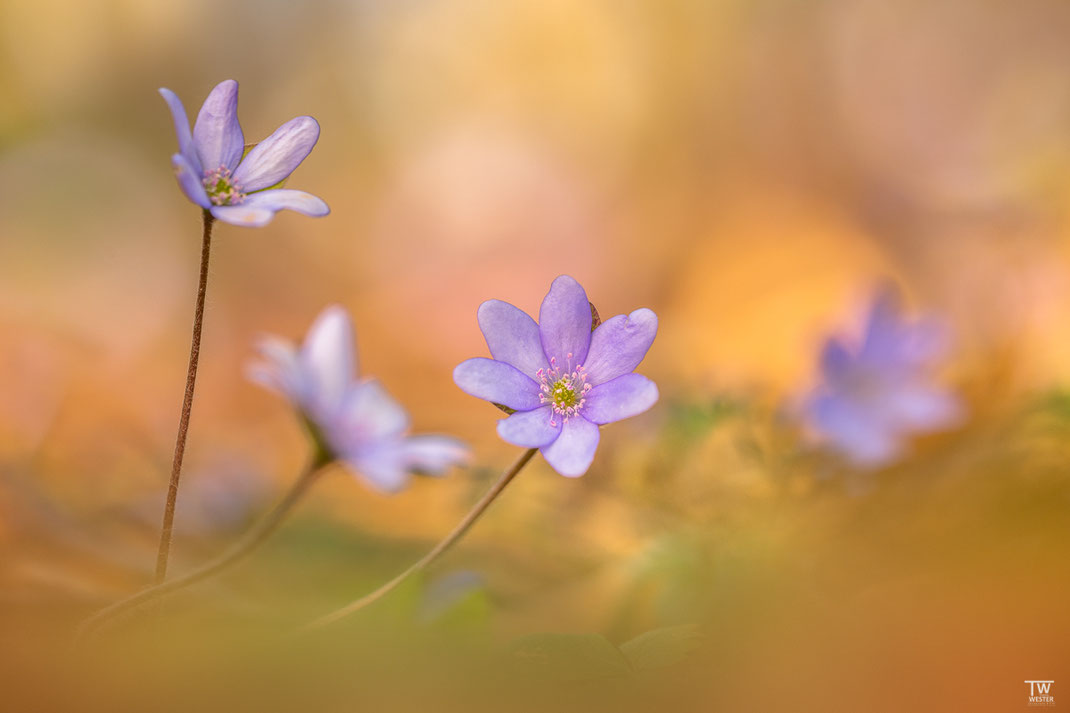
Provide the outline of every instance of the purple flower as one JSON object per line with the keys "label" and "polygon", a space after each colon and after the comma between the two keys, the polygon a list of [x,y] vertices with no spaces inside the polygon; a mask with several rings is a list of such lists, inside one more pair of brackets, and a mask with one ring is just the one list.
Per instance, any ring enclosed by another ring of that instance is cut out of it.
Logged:
{"label": "purple flower", "polygon": [[166,87],[159,90],[171,110],[180,151],[171,158],[180,187],[190,201],[211,212],[214,217],[235,225],[258,227],[268,224],[278,210],[288,209],[314,217],[326,216],[330,210],[323,200],[306,192],[275,188],[290,175],[311,151],[319,137],[319,124],[310,116],[301,116],[287,122],[245,154],[245,140],[237,116],[238,83],[233,80],[224,80],[213,89],[202,106],[192,132],[182,101]]}
{"label": "purple flower", "polygon": [[505,301],[489,300],[481,305],[476,316],[493,358],[472,358],[455,367],[454,382],[465,392],[515,411],[497,423],[498,434],[507,442],[529,448],[539,448],[547,461],[561,476],[580,477],[590,468],[599,440],[599,426],[643,413],[658,400],[658,387],[648,378],[632,373],[647,353],[657,331],[657,316],[647,308],[611,318],[592,331],[592,310],[584,289],[570,276],[559,276],[541,304],[538,324],[527,314]]}
{"label": "purple flower", "polygon": [[404,487],[411,472],[436,475],[467,459],[468,449],[456,439],[434,435],[406,435],[410,425],[407,413],[376,380],[355,381],[354,332],[346,311],[337,305],[325,309],[316,320],[300,346],[275,337],[263,338],[258,347],[263,360],[250,366],[250,379],[287,397],[301,414],[318,445],[330,458],[343,461],[374,486],[384,491],[395,492]]}
{"label": "purple flower", "polygon": [[895,460],[903,451],[905,441],[912,435],[938,430],[955,424],[963,417],[960,403],[953,395],[935,382],[932,372],[945,351],[946,335],[940,324],[930,319],[908,321],[902,317],[899,295],[894,288],[888,287],[879,292],[871,308],[861,343],[853,346],[836,337],[827,339],[820,360],[823,381],[809,396],[805,405],[806,415],[818,438],[843,454],[852,465],[865,468],[881,467]]}

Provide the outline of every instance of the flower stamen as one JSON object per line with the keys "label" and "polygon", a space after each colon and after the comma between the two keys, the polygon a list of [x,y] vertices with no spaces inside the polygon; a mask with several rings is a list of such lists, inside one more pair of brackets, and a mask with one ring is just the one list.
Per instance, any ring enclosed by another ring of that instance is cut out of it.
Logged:
{"label": "flower stamen", "polygon": [[565,423],[571,418],[578,415],[586,401],[586,396],[593,386],[587,382],[587,374],[582,366],[571,367],[572,354],[568,353],[566,369],[562,369],[557,365],[556,358],[550,358],[550,369],[539,369],[536,373],[540,389],[540,402],[551,407],[551,426],[557,426],[556,415],[562,415]]}
{"label": "flower stamen", "polygon": [[224,166],[206,171],[202,181],[210,201],[215,205],[221,206],[230,205],[237,205],[243,202],[246,195],[242,190],[240,185],[233,180],[230,170]]}

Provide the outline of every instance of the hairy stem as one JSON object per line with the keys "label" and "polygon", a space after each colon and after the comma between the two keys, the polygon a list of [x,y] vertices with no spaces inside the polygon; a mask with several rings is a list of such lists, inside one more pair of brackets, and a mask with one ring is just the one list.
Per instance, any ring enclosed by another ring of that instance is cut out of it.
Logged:
{"label": "hairy stem", "polygon": [[203,233],[200,270],[189,361],[185,389],[164,512],[157,558],[154,582],[158,584],[165,580],[172,540],[174,517],[185,447],[193,401],[199,359],[204,310],[207,287],[212,230],[214,219],[210,212],[205,210],[203,214]]}
{"label": "hairy stem", "polygon": [[131,609],[199,582],[220,572],[245,557],[269,538],[303,496],[327,463],[326,459],[318,458],[310,464],[278,504],[238,540],[230,549],[204,565],[186,574],[149,587],[99,611],[84,621],[79,628],[78,639],[97,629],[107,621]]}
{"label": "hairy stem", "polygon": [[464,535],[495,499],[532,458],[538,450],[533,448],[525,451],[511,467],[507,469],[488,491],[451,532],[422,558],[394,578],[370,593],[337,610],[301,627],[299,631],[304,632],[324,627],[349,615],[375,602],[393,590],[411,576],[425,569],[442,555]]}

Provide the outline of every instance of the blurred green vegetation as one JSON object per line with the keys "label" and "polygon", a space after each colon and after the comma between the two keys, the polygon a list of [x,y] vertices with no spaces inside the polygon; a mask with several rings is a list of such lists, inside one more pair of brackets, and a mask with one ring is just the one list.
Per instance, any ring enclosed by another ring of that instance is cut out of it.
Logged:
{"label": "blurred green vegetation", "polygon": [[[9,641],[20,641],[20,654],[5,661],[9,690],[34,695],[44,708],[187,710],[199,706],[222,710],[363,709],[377,704],[392,710],[648,710],[656,704],[689,709],[839,709],[828,682],[848,696],[874,696],[870,710],[901,710],[922,691],[932,706],[952,699],[985,709],[992,691],[1014,701],[1014,680],[968,689],[978,676],[1004,676],[1007,655],[1032,666],[1064,660],[1070,623],[1064,606],[1070,575],[1059,563],[1070,538],[1070,481],[1065,476],[1065,393],[1042,394],[1015,413],[936,440],[895,467],[871,474],[864,494],[854,494],[847,474],[820,466],[829,456],[816,451],[769,469],[742,437],[779,429],[776,413],[746,400],[667,404],[660,431],[641,446],[657,455],[669,443],[679,464],[701,455],[701,477],[729,483],[705,494],[667,490],[653,478],[631,479],[602,465],[588,476],[600,497],[618,502],[619,530],[643,532],[632,549],[598,555],[552,527],[487,539],[479,530],[494,531],[518,512],[526,491],[521,477],[453,553],[382,601],[327,629],[298,636],[294,628],[372,589],[425,553],[432,540],[389,538],[307,510],[295,517],[261,551],[223,576],[118,621],[82,647],[56,658],[78,619],[107,597],[50,587],[51,597],[8,602],[2,621]],[[731,463],[758,463],[743,469],[769,487],[731,477]],[[205,554],[227,542],[223,533],[201,543]],[[756,688],[762,689],[761,705],[752,706]],[[660,455],[646,464],[660,472]],[[564,516],[584,517],[584,506]],[[537,559],[524,553],[538,543]]]}

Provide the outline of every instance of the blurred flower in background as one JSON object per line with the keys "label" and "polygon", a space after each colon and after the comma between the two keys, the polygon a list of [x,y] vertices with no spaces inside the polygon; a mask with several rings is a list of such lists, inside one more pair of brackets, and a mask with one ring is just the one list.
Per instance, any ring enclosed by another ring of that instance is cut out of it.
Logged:
{"label": "blurred flower in background", "polygon": [[374,380],[354,381],[356,362],[353,345],[355,337],[349,317],[341,307],[331,306],[323,311],[310,328],[303,343],[298,348],[274,336],[262,339],[258,348],[264,361],[250,365],[249,375],[252,380],[285,396],[300,412],[320,453],[317,457],[344,462],[374,486],[388,492],[401,491],[412,471],[434,476],[467,459],[467,448],[456,439],[435,435],[406,435],[410,422],[406,411]]}
{"label": "blurred flower in background", "polygon": [[910,321],[903,316],[900,295],[894,286],[884,286],[872,302],[861,339],[853,340],[838,336],[829,338],[825,343],[820,359],[822,381],[808,399],[806,409],[810,424],[820,439],[841,453],[854,466],[873,468],[889,464],[901,455],[910,437],[949,427],[962,420],[963,410],[960,401],[936,381],[933,373],[945,351],[947,339],[946,328],[931,317]]}

